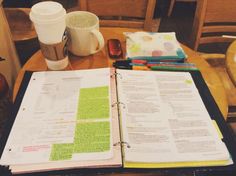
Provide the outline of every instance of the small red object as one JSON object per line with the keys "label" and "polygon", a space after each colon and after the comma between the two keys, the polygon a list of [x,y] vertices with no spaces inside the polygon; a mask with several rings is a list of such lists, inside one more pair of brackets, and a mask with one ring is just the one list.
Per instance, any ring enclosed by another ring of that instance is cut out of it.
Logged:
{"label": "small red object", "polygon": [[109,39],[107,44],[109,56],[111,58],[118,58],[122,57],[122,49],[120,41],[117,39]]}

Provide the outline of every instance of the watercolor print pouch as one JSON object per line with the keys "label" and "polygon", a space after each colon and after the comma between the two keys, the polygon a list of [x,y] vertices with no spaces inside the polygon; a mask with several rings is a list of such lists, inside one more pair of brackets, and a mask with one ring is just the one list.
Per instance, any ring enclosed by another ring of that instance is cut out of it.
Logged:
{"label": "watercolor print pouch", "polygon": [[127,59],[135,59],[156,60],[164,61],[177,62],[183,62],[186,57],[187,57],[184,51],[181,47],[179,43],[176,38],[175,32],[162,33],[142,32],[127,32],[123,34],[126,36],[126,55]]}

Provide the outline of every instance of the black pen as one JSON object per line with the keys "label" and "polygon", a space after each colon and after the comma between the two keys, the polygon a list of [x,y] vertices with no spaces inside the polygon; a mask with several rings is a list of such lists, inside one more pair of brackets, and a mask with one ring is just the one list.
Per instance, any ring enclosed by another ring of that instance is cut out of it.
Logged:
{"label": "black pen", "polygon": [[113,67],[120,69],[132,69],[133,66],[131,65],[132,61],[130,60],[121,60],[117,61],[113,63]]}

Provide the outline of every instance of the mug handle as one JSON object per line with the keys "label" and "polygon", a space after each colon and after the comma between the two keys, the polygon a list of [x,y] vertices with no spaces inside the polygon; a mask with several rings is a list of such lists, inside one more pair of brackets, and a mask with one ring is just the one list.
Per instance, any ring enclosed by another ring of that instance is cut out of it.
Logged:
{"label": "mug handle", "polygon": [[93,51],[92,50],[92,54],[93,54],[101,50],[104,46],[104,39],[102,35],[97,29],[93,29],[91,32],[93,35],[94,33],[94,35],[97,39],[99,44],[99,48],[97,50]]}

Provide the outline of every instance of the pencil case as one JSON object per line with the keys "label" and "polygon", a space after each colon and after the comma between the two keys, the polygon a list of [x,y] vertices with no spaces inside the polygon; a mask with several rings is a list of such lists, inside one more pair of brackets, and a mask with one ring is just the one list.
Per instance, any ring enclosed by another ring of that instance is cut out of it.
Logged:
{"label": "pencil case", "polygon": [[187,56],[182,48],[176,38],[175,32],[162,33],[146,32],[127,32],[123,34],[126,36],[126,58],[129,59],[133,59],[150,60],[164,62],[184,62],[184,61]]}

